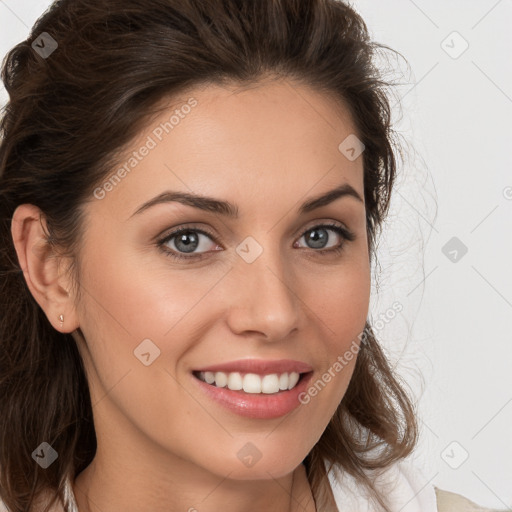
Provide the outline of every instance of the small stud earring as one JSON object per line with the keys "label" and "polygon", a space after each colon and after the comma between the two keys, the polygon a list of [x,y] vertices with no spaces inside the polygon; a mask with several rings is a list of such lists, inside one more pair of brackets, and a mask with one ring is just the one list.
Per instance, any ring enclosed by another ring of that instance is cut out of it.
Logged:
{"label": "small stud earring", "polygon": [[62,329],[64,320],[64,315],[62,314],[60,315],[59,316],[59,320],[61,324],[60,328],[61,327]]}

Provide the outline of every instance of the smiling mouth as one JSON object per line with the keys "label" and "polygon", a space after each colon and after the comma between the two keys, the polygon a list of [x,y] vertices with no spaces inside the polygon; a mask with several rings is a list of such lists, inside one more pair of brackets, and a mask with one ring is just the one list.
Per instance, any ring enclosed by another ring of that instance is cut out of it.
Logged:
{"label": "smiling mouth", "polygon": [[262,375],[254,373],[232,372],[226,372],[192,371],[193,375],[199,380],[217,388],[226,388],[232,391],[237,391],[242,393],[257,394],[279,394],[293,389],[307,375],[312,372],[299,373],[297,372],[289,372],[271,373]]}

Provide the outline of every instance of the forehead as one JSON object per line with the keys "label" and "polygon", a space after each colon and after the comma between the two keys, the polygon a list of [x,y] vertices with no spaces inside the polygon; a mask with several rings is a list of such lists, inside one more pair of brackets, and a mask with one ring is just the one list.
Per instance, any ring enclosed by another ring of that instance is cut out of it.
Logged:
{"label": "forehead", "polygon": [[[193,121],[188,123],[189,128],[194,128],[196,133],[207,132],[210,137],[216,134],[248,142],[252,140],[264,141],[271,146],[295,140],[299,142],[305,139],[313,144],[323,140],[322,146],[329,146],[340,138],[357,132],[347,106],[339,99],[335,99],[333,94],[322,93],[307,85],[290,80],[264,80],[256,84],[223,86],[212,84],[206,84],[197,87],[173,103],[181,106],[192,96],[198,101],[198,107],[187,116]],[[296,144],[297,153],[300,147]]]}
{"label": "forehead", "polygon": [[124,168],[123,177],[106,196],[109,203],[120,201],[128,208],[168,189],[221,197],[244,196],[245,200],[269,197],[278,189],[286,196],[300,198],[312,189],[312,195],[342,183],[349,183],[363,195],[363,172],[362,157],[350,161],[338,148],[347,137],[355,136],[355,127],[346,107],[340,102],[309,87],[284,80],[241,87],[237,86],[202,85],[160,103],[158,112],[129,145],[112,172]]}

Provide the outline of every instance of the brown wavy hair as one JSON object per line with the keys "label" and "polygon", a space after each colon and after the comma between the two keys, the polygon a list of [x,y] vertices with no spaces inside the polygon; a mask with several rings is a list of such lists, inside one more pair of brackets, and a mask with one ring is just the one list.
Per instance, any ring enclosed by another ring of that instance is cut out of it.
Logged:
{"label": "brown wavy hair", "polygon": [[[110,172],[117,156],[140,132],[161,101],[201,84],[253,84],[270,75],[310,86],[347,106],[363,145],[364,189],[370,261],[374,258],[375,244],[388,210],[397,166],[398,137],[392,128],[388,90],[393,83],[385,81],[373,59],[390,47],[371,41],[363,18],[348,4],[332,0],[63,0],[55,2],[35,23],[28,38],[11,49],[3,60],[2,78],[9,96],[0,121],[0,301],[3,309],[0,324],[0,495],[12,512],[29,511],[42,490],[51,489],[51,505],[62,496],[66,478],[75,478],[92,460],[97,449],[91,402],[84,366],[72,335],[56,332],[29,291],[14,248],[10,227],[15,208],[25,202],[40,207],[47,223],[47,244],[75,259],[71,272],[79,284],[79,243],[83,226],[82,207]],[[379,496],[371,475],[410,454],[416,445],[418,432],[415,407],[403,382],[395,375],[367,320],[351,383],[329,424],[304,461],[318,511],[336,510],[324,463],[337,464],[368,489],[373,499],[388,511],[384,496]],[[58,459],[45,470],[35,463],[31,455],[44,439],[58,452]],[[44,31],[59,45],[46,59],[31,46]]]}

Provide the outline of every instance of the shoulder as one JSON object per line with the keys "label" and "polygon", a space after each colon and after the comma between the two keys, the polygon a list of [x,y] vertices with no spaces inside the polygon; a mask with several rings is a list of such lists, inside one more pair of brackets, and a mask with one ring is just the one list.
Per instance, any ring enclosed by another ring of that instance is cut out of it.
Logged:
{"label": "shoulder", "polygon": [[440,489],[436,487],[435,489],[437,500],[438,512],[499,512],[488,508],[481,507],[459,494]]}
{"label": "shoulder", "polygon": [[[435,487],[417,466],[408,461],[402,460],[390,466],[384,471],[373,475],[368,472],[381,496],[385,499],[392,512],[512,512],[512,509],[508,511],[491,509],[479,506],[462,495]],[[328,473],[332,491],[337,505],[340,510],[349,510],[353,512],[368,512],[372,511],[367,491],[361,487],[352,476],[347,473],[338,465],[334,465]],[[325,466],[328,471],[330,467],[326,462]]]}
{"label": "shoulder", "polygon": [[[390,466],[383,471],[373,473],[367,472],[379,493],[387,503],[388,507],[394,512],[438,512],[436,494],[434,487],[418,468],[407,461],[399,461]],[[340,510],[351,510],[351,512],[368,512],[372,510],[369,493],[356,480],[335,464],[328,474],[336,504]]]}

